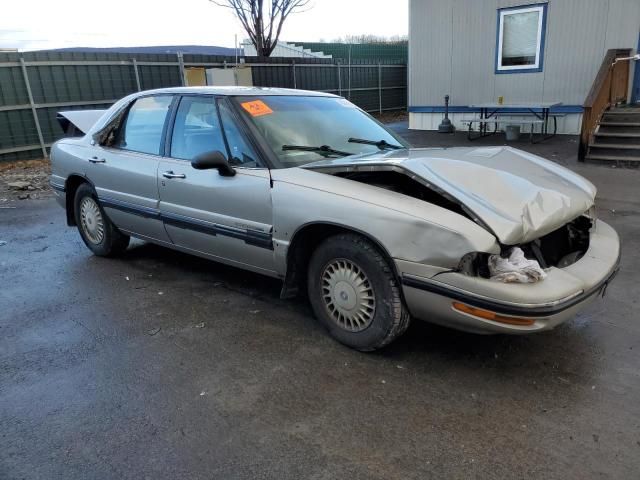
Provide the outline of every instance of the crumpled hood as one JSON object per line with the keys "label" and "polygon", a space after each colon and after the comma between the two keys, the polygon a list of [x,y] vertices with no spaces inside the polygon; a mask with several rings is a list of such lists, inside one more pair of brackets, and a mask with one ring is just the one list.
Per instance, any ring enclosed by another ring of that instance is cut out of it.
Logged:
{"label": "crumpled hood", "polygon": [[553,231],[584,213],[595,203],[596,187],[589,181],[567,169],[535,155],[509,147],[492,147],[435,149],[434,148],[402,150],[386,153],[317,162],[312,167],[351,165],[356,166],[395,165],[416,175],[424,183],[453,197],[492,231],[501,243],[511,245],[528,242]]}

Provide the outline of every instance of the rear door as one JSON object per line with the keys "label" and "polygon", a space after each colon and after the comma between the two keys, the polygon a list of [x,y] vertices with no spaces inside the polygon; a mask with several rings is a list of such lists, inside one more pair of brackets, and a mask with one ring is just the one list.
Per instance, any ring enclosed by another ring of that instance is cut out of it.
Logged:
{"label": "rear door", "polygon": [[96,146],[90,155],[87,175],[94,184],[100,201],[110,219],[121,229],[139,236],[161,241],[170,242],[159,215],[157,173],[161,158],[163,143],[163,133],[167,126],[170,108],[174,97],[170,95],[143,96],[134,101],[120,127],[112,147]]}
{"label": "rear door", "polygon": [[[160,162],[158,176],[160,199],[159,207],[168,233],[172,241],[179,246],[209,255],[224,262],[268,274],[274,274],[274,256],[272,240],[272,215],[270,178],[269,171],[259,157],[239,125],[226,100],[202,96],[183,96],[177,108],[173,125],[168,134],[167,157]],[[237,171],[234,177],[222,177],[217,170],[196,170],[191,165],[191,160],[199,154],[217,150],[223,152]]]}

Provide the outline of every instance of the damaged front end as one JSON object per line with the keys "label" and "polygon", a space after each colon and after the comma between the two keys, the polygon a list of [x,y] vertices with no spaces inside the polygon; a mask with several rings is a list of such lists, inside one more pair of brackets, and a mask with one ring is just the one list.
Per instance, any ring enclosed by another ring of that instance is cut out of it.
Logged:
{"label": "damaged front end", "polygon": [[[492,149],[428,149],[391,152],[377,157],[367,156],[330,160],[306,166],[313,170],[393,192],[405,197],[406,211],[415,216],[424,211],[422,218],[440,227],[442,236],[404,237],[407,251],[418,243],[426,252],[422,258],[406,255],[401,251],[395,258],[407,304],[414,317],[471,332],[520,334],[550,329],[568,319],[605,289],[618,268],[620,248],[618,235],[609,225],[596,219],[594,213],[595,187],[585,179],[562,167],[535,156],[509,148],[496,147]],[[472,249],[461,250],[462,243],[452,240],[465,227],[469,239],[489,235],[495,242],[472,245]],[[354,187],[363,201],[379,202],[378,198],[392,200],[388,196]],[[401,203],[390,202],[390,207],[398,211]],[[467,228],[472,221],[478,229]]]}
{"label": "damaged front end", "polygon": [[[501,245],[500,258],[507,259],[515,249],[520,249],[526,259],[536,261],[540,268],[544,270],[551,267],[562,268],[568,267],[581,259],[589,248],[590,233],[594,225],[594,219],[586,214],[579,217],[548,234],[529,242],[514,246]],[[471,252],[462,257],[456,271],[466,275],[484,278],[492,278],[491,260],[492,254],[479,252]]]}
{"label": "damaged front end", "polygon": [[579,260],[589,248],[590,232],[594,225],[594,220],[587,215],[583,215],[556,230],[533,241],[520,246],[523,250],[528,258],[532,258],[537,260],[542,268],[556,267],[561,268],[567,267]]}
{"label": "damaged front end", "polygon": [[445,191],[397,165],[379,165],[371,167],[337,168],[319,170],[338,177],[347,179],[398,193],[416,199],[441,207],[471,220],[478,224],[486,230],[491,231],[487,225],[467,207]]}
{"label": "damaged front end", "polygon": [[485,148],[409,149],[373,155],[352,156],[318,162],[304,166],[310,169],[390,190],[437,205],[460,214],[472,220],[494,236],[502,245],[517,245],[529,243],[559,229],[588,211],[594,204],[596,189],[589,181],[563,167],[531,154],[507,147]]}
{"label": "damaged front end", "polygon": [[[589,233],[594,224],[592,212],[595,189],[581,177],[535,157],[510,149],[493,149],[479,156],[479,149],[459,149],[459,156],[450,151],[433,149],[407,153],[397,152],[386,154],[383,162],[364,158],[332,161],[310,166],[314,170],[398,193],[448,210],[474,222],[493,235],[500,247],[499,257],[490,262],[492,252],[470,253],[461,258],[457,270],[467,275],[488,278],[492,277],[490,265],[505,264],[510,256],[520,258],[519,263],[531,267],[530,261],[537,262],[537,273],[533,272],[524,281],[538,281],[544,278],[543,270],[553,267],[564,268],[578,261],[589,248]],[[524,177],[517,176],[514,165],[521,167]]]}
{"label": "damaged front end", "polygon": [[[513,245],[508,245],[498,241],[500,248],[500,256],[482,252],[471,252],[462,257],[456,270],[466,275],[484,278],[494,278],[501,281],[527,283],[542,280],[545,276],[543,270],[552,267],[564,268],[576,262],[582,257],[589,247],[589,233],[594,224],[592,217],[593,207],[589,212],[573,219],[560,227],[533,240]],[[322,168],[321,172],[391,191],[441,207],[473,221],[489,232],[495,234],[491,228],[469,208],[449,193],[399,165],[391,164],[378,165]],[[521,258],[520,263],[528,266],[530,275],[518,276],[515,266],[516,275],[498,277],[495,270],[496,263],[508,264],[509,257],[514,255]],[[530,262],[536,263],[534,267]]]}

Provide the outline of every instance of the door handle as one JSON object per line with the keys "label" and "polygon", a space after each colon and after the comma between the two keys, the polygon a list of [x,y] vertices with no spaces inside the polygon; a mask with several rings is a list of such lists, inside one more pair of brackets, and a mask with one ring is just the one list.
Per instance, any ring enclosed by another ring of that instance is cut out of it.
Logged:
{"label": "door handle", "polygon": [[162,176],[169,179],[176,178],[184,179],[187,176],[184,174],[176,174],[172,172],[174,171],[167,171],[162,173]]}
{"label": "door handle", "polygon": [[96,156],[94,156],[87,159],[92,163],[104,163],[107,161],[103,158],[101,158],[101,159]]}

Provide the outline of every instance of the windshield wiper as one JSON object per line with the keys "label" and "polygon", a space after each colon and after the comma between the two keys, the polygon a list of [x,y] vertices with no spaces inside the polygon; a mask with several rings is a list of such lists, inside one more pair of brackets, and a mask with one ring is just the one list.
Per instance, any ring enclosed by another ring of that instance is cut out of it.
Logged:
{"label": "windshield wiper", "polygon": [[353,137],[348,139],[348,143],[355,143],[371,145],[378,147],[380,150],[393,149],[401,149],[405,147],[389,143],[384,140],[376,141],[364,139],[354,138]]}
{"label": "windshield wiper", "polygon": [[344,156],[353,155],[353,153],[346,152],[334,149],[327,145],[317,146],[290,145],[289,145],[283,145],[282,148],[283,151],[289,151],[293,150],[298,151],[307,151],[317,153],[326,157],[330,155],[337,155]]}

